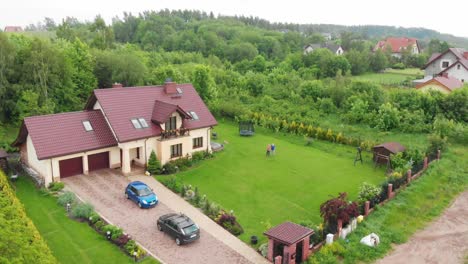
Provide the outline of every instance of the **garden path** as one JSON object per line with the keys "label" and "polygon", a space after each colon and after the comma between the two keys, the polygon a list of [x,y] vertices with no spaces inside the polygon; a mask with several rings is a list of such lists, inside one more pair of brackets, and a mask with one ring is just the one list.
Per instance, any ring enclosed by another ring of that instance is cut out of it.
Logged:
{"label": "garden path", "polygon": [[408,242],[396,246],[393,252],[376,263],[380,264],[409,263],[415,264],[436,263],[463,263],[466,259],[468,252],[468,191],[464,191],[453,203],[439,218],[424,229],[413,235]]}

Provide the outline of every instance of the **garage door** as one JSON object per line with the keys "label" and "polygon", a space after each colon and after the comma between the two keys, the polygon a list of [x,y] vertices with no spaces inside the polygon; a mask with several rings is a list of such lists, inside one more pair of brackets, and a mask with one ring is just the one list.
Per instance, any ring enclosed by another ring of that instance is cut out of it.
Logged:
{"label": "garage door", "polygon": [[82,157],[78,157],[76,158],[68,159],[59,161],[59,164],[60,176],[62,178],[84,173],[83,172],[83,164]]}
{"label": "garage door", "polygon": [[95,154],[91,155],[88,155],[88,169],[90,172],[93,171],[101,169],[109,168],[109,152],[104,152]]}

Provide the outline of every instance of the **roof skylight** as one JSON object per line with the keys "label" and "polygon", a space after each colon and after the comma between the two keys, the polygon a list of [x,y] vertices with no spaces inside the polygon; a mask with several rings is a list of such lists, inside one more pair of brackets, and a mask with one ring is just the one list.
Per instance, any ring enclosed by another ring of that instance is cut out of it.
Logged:
{"label": "roof skylight", "polygon": [[193,111],[189,111],[189,113],[192,117],[192,120],[199,120],[199,118],[197,114]]}
{"label": "roof skylight", "polygon": [[137,119],[131,119],[132,125],[133,123],[134,128],[138,129],[142,128],[142,127],[140,123]]}
{"label": "roof skylight", "polygon": [[144,118],[138,118],[139,124],[140,122],[141,127],[146,128],[148,127],[148,124]]}
{"label": "roof skylight", "polygon": [[84,127],[87,132],[92,131],[93,131],[93,127],[92,126],[88,120],[86,120],[82,122]]}

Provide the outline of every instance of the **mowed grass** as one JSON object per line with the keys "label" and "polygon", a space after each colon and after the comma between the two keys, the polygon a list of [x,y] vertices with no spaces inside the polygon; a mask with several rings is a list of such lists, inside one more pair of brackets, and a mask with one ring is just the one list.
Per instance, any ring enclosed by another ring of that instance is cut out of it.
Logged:
{"label": "mowed grass", "polygon": [[421,77],[424,73],[420,69],[414,68],[409,68],[401,70],[393,69],[389,69],[382,73],[366,73],[361,75],[353,76],[353,80],[366,81],[372,82],[384,85],[396,85],[401,83],[408,79],[408,78],[412,80]]}
{"label": "mowed grass", "polygon": [[[20,179],[15,183],[17,196],[24,205],[28,216],[33,222],[52,251],[57,260],[61,263],[101,263],[105,264],[110,263],[134,263],[133,259],[129,257],[115,245],[106,240],[103,236],[94,231],[87,223],[81,223],[68,218],[64,209],[58,205],[55,198],[50,196],[41,194],[35,187],[31,180],[21,176]],[[159,263],[151,258],[147,258],[140,263]]]}
{"label": "mowed grass", "polygon": [[[319,205],[332,196],[337,196],[339,192],[348,192],[352,199],[357,198],[358,188],[363,181],[377,184],[383,181],[385,176],[382,169],[375,169],[371,163],[369,154],[364,154],[365,164],[353,165],[356,150],[352,147],[326,142],[315,141],[309,146],[305,146],[305,140],[299,136],[270,133],[259,128],[254,137],[239,137],[238,132],[238,127],[232,123],[221,122],[215,129],[219,136],[218,142],[228,141],[224,151],[220,153],[213,159],[202,162],[198,167],[178,174],[177,177],[187,184],[198,187],[201,194],[206,194],[209,199],[218,203],[228,210],[232,209],[245,230],[241,237],[245,242],[254,234],[264,239],[262,233],[265,231],[267,224],[276,225],[288,220],[298,222],[305,220],[310,220],[320,224]],[[274,142],[277,147],[276,154],[270,157],[266,157],[266,145]]]}

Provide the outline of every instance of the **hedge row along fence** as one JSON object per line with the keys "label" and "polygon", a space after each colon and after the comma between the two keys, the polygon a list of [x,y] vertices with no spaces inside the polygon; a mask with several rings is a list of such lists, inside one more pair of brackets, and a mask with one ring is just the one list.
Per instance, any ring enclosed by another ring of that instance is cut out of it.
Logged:
{"label": "hedge row along fence", "polygon": [[27,216],[23,206],[19,201],[10,185],[4,172],[0,169],[0,258],[0,263],[57,263],[51,251],[32,222]]}
{"label": "hedge row along fence", "polygon": [[373,146],[377,145],[377,141],[366,140],[362,140],[358,138],[348,137],[341,132],[336,132],[329,128],[324,128],[313,126],[310,124],[305,124],[301,122],[282,120],[277,117],[270,116],[263,113],[251,112],[251,113],[235,118],[236,121],[245,120],[251,120],[257,125],[261,126],[276,132],[284,132],[291,133],[317,139],[324,140],[336,143],[360,147],[364,150],[371,151]]}
{"label": "hedge row along fence", "polygon": [[[441,157],[440,149],[437,153],[433,153],[425,157],[423,161],[423,165],[421,169],[415,173],[410,168],[407,172],[405,176],[397,178],[393,177],[390,177],[381,185],[382,189],[380,193],[374,197],[364,202],[357,202],[360,207],[360,214],[367,218],[374,210],[376,205],[383,206],[400,192],[406,188],[406,186],[419,177],[426,171],[430,163],[434,161],[438,161]],[[336,233],[334,233],[334,240],[341,238],[345,239],[348,234],[355,229],[355,222],[353,225],[351,221],[345,222],[341,219],[338,219],[336,229]],[[312,248],[311,252],[314,253],[320,250],[325,243],[325,240],[322,236],[322,240]],[[349,223],[349,225],[343,228],[343,226]],[[322,235],[327,235],[323,233]]]}

